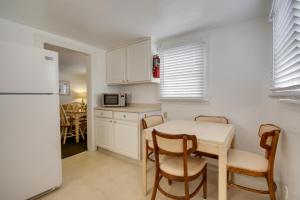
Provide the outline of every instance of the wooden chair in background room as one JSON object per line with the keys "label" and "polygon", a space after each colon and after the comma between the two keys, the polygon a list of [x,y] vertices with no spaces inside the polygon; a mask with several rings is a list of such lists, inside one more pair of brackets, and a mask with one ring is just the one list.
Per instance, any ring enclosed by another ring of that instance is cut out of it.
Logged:
{"label": "wooden chair in background room", "polygon": [[[153,116],[148,116],[142,119],[142,123],[143,129],[145,129],[156,126],[160,124],[164,123],[164,120],[162,115],[151,115]],[[149,160],[153,162],[155,162],[155,160],[150,157],[153,153],[154,151],[154,146],[152,141],[147,141],[146,146],[146,154],[147,160]]]}
{"label": "wooden chair in background room", "polygon": [[[156,196],[158,190],[163,194],[168,197],[174,199],[183,200],[188,200],[196,195],[200,190],[203,186],[203,198],[207,198],[207,162],[202,158],[197,158],[189,156],[197,149],[197,140],[196,136],[183,134],[179,135],[166,134],[153,130],[152,134],[154,146],[154,151],[156,164],[155,181],[151,199],[155,200]],[[160,187],[160,182],[162,178],[165,178],[172,181],[180,182],[184,182],[184,189],[185,193],[184,196],[177,196],[169,193]],[[195,180],[201,176],[202,174],[202,180],[196,188],[191,194],[189,188],[189,182]]]}
{"label": "wooden chair in background room", "polygon": [[64,106],[60,105],[60,122],[61,132],[61,136],[63,139],[63,144],[67,143],[66,142],[66,139],[69,137],[75,137],[75,136],[72,132],[72,125],[69,121],[65,112]]}
{"label": "wooden chair in background room", "polygon": [[[74,102],[69,104],[65,104],[64,103],[63,108],[68,111],[74,112],[83,111],[82,104],[78,102]],[[80,126],[79,131],[81,136],[84,141],[85,139],[85,138],[84,134],[87,133],[87,116],[81,116],[79,120],[80,124]],[[67,114],[66,115],[66,116],[68,120],[72,126],[75,126],[74,122],[75,120],[75,114],[69,114],[71,113]]]}
{"label": "wooden chair in background room", "polygon": [[87,116],[86,115],[81,117],[80,118],[80,128],[81,134],[87,134]]}
{"label": "wooden chair in background room", "polygon": [[[265,150],[265,156],[259,155],[254,153],[238,150],[233,149],[229,150],[228,157],[228,162],[227,166],[228,174],[228,186],[243,189],[245,190],[262,194],[269,194],[271,200],[276,200],[275,194],[277,187],[273,176],[275,156],[279,137],[281,130],[278,126],[271,124],[264,124],[259,127],[260,147]],[[267,181],[268,185],[268,190],[260,190],[247,187],[236,184],[233,180],[231,180],[229,174],[236,173],[256,177],[265,177]]]}
{"label": "wooden chair in background room", "polygon": [[[220,116],[212,116],[200,115],[194,118],[196,119],[193,120],[200,122],[209,122],[213,123],[228,124],[229,122],[229,121],[226,117]],[[218,156],[216,155],[211,154],[203,152],[196,151],[195,154],[200,157],[204,156],[205,157],[213,158],[214,159],[218,159]]]}
{"label": "wooden chair in background room", "polygon": [[81,110],[82,106],[81,107],[81,103],[73,102],[74,103],[67,104],[67,110],[74,111],[72,112],[76,112],[80,110]]}

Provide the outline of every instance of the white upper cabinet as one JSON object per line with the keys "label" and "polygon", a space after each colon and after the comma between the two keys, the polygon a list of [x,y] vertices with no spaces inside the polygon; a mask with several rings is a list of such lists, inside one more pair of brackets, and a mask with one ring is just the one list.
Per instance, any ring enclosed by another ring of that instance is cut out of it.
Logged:
{"label": "white upper cabinet", "polygon": [[148,40],[143,42],[142,42],[128,46],[127,49],[127,78],[128,82],[137,82],[150,81],[151,79],[151,64],[152,66],[151,58],[150,41]]}
{"label": "white upper cabinet", "polygon": [[106,80],[108,84],[118,84],[125,83],[126,79],[125,72],[126,74],[126,48],[121,48],[119,49],[118,49],[108,52],[106,56],[107,72]]}
{"label": "white upper cabinet", "polygon": [[152,50],[151,40],[147,40],[139,42],[127,46],[123,48],[121,48],[108,52],[106,57],[107,59],[107,84],[123,84],[140,83],[155,82],[159,82],[159,79],[153,78],[152,73],[152,58],[154,53]]}

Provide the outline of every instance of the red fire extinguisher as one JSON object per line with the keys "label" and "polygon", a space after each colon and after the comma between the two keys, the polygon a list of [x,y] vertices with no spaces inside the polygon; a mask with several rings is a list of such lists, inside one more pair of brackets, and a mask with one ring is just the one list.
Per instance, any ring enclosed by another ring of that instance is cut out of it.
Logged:
{"label": "red fire extinguisher", "polygon": [[153,58],[153,77],[156,78],[160,78],[160,59],[158,55],[154,55]]}

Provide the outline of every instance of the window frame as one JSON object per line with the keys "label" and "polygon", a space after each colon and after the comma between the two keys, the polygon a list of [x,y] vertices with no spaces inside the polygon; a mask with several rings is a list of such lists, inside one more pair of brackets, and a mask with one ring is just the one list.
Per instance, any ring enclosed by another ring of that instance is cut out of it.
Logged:
{"label": "window frame", "polygon": [[[275,68],[276,68],[275,63],[275,38],[275,27],[273,17],[279,12],[275,9],[277,9],[278,0],[273,0],[272,8],[271,11],[270,16],[270,20],[272,23],[272,29],[273,38],[272,42],[273,58],[271,73],[271,89],[270,87],[271,94],[269,94],[269,97],[274,98],[276,98],[282,100],[300,100],[300,85],[296,85],[285,87],[274,87],[275,80],[274,76]],[[293,1],[295,0],[291,0]]]}
{"label": "window frame", "polygon": [[[163,47],[159,48],[159,55],[162,55],[162,52],[166,50],[174,48],[188,45],[199,44],[205,45],[205,51],[206,56],[204,60],[203,74],[204,78],[203,97],[194,97],[196,98],[190,97],[162,97],[161,94],[162,81],[162,77],[161,76],[161,81],[159,89],[159,95],[160,101],[165,102],[176,102],[176,103],[180,102],[184,103],[187,102],[192,102],[203,103],[205,104],[209,102],[208,95],[209,75],[209,46],[207,41],[200,40],[196,40],[198,41],[182,42],[176,43],[172,45],[165,47]],[[161,71],[163,67],[161,63]]]}

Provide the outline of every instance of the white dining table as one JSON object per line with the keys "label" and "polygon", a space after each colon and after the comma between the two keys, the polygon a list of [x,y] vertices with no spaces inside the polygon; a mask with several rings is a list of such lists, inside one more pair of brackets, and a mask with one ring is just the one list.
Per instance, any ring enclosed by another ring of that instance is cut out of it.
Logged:
{"label": "white dining table", "polygon": [[152,141],[152,133],[153,129],[164,133],[173,134],[185,134],[196,135],[198,142],[197,150],[203,152],[218,155],[218,200],[227,200],[227,153],[231,146],[233,147],[235,131],[233,124],[225,124],[202,122],[178,120],[180,121],[172,121],[166,122],[157,126],[149,128],[144,130],[142,136],[142,147],[143,151],[142,162],[142,173],[143,191],[146,196],[147,194],[147,166],[146,145],[146,141]]}

